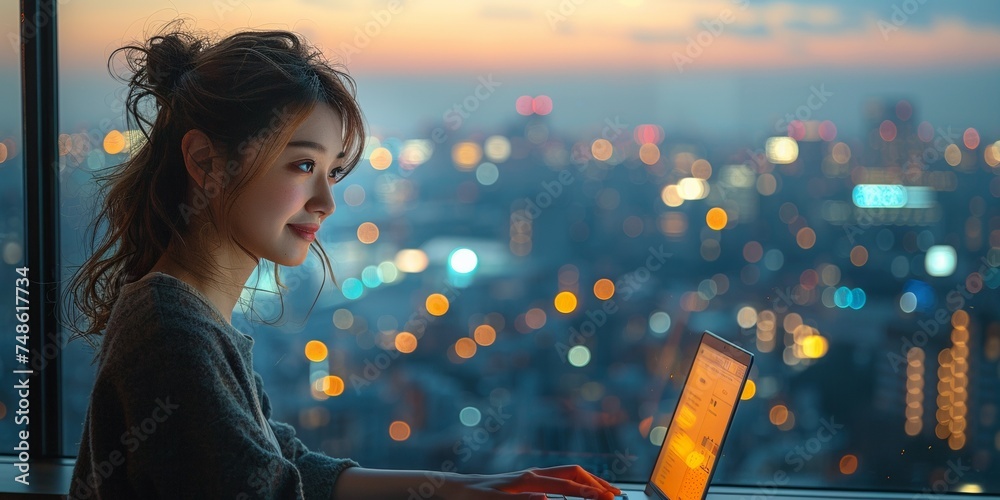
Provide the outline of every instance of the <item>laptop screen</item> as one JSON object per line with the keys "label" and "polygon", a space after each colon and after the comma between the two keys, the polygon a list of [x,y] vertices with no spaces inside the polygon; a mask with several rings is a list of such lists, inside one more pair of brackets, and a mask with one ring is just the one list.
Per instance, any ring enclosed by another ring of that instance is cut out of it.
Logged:
{"label": "laptop screen", "polygon": [[719,455],[720,449],[742,391],[753,356],[740,348],[707,332],[703,336],[666,434],[649,482],[670,500],[703,500]]}

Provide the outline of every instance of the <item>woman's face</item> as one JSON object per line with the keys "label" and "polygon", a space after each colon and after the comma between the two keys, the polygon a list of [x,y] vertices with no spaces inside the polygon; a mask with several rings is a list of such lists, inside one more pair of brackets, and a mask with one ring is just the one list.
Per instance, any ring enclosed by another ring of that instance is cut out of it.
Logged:
{"label": "woman's face", "polygon": [[305,260],[311,242],[320,225],[335,209],[332,188],[342,173],[343,159],[342,121],[334,109],[327,104],[319,104],[298,127],[274,164],[267,168],[266,172],[252,182],[234,204],[232,214],[235,219],[232,226],[236,240],[258,257],[286,266],[297,266]]}

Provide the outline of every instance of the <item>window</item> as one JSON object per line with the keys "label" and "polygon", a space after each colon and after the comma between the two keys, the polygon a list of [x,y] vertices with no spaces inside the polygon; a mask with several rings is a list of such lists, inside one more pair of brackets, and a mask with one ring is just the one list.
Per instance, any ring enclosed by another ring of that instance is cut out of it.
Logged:
{"label": "window", "polygon": [[[330,9],[311,2],[280,10],[269,2],[168,4],[199,20],[199,28],[230,30],[261,22],[301,32],[349,67],[373,133],[363,164],[335,189],[339,208],[319,233],[337,268],[339,289],[326,285],[308,319],[304,315],[320,287],[318,260],[284,270],[286,327],[253,325],[237,310],[233,323],[256,338],[255,367],[264,378],[276,419],[292,423],[309,446],[374,467],[438,469],[448,460],[467,472],[494,472],[575,462],[616,481],[646,479],[700,331],[706,328],[745,346],[758,355],[715,481],[725,484],[934,491],[1000,491],[998,399],[1000,248],[1000,129],[997,125],[1000,8],[989,1],[937,4],[907,1],[759,3],[736,0],[679,4],[622,0],[615,2],[396,4]],[[110,49],[142,35],[137,29],[167,20],[154,5],[110,10],[70,3],[60,6],[61,129],[73,146],[63,157],[63,255],[69,265],[82,261],[75,247],[88,214],[77,209],[89,191],[89,169],[123,160],[103,149],[103,136],[123,126],[119,91],[104,69]],[[65,453],[75,455],[93,373],[81,344],[65,350]],[[253,305],[264,319],[277,316],[278,302],[259,293]],[[16,125],[0,125],[0,137],[16,142]],[[0,163],[0,175],[14,183],[10,167],[15,155]]]}
{"label": "window", "polygon": [[[0,293],[0,300],[13,306],[15,302],[15,279],[20,277],[14,269],[24,264],[25,229],[24,202],[24,157],[22,153],[22,137],[21,78],[19,62],[20,48],[20,34],[17,19],[17,5],[7,3],[0,8],[0,31],[11,35],[4,37],[4,44],[0,54],[0,87],[5,89],[0,98],[0,194],[0,212],[3,216],[0,220],[0,260],[3,264],[0,274],[6,285]],[[18,444],[17,431],[26,427],[22,424],[14,424],[19,401],[18,390],[11,384],[6,384],[0,391],[0,425],[4,430],[0,436],[0,445],[6,450],[12,450]],[[16,321],[12,308],[0,317],[0,328],[11,334],[4,336],[2,343],[3,349],[10,354],[2,361],[5,371],[21,368],[15,365],[15,348],[18,344],[14,334]]]}

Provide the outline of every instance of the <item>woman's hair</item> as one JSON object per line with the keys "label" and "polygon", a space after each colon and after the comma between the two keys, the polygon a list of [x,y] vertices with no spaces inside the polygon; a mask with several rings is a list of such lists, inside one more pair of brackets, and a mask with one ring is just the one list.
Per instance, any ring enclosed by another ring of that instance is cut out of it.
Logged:
{"label": "woman's hair", "polygon": [[[127,159],[96,180],[102,207],[92,225],[90,241],[96,248],[74,275],[66,290],[73,300],[60,303],[87,316],[86,327],[77,327],[75,320],[65,323],[74,333],[69,340],[82,337],[96,350],[122,286],[146,274],[171,244],[184,251],[185,266],[201,276],[221,281],[206,252],[190,248],[184,237],[194,239],[209,227],[259,262],[228,231],[229,214],[238,195],[276,160],[292,134],[317,104],[328,104],[339,114],[344,127],[345,175],[360,161],[365,143],[364,119],[356,98],[355,80],[326,61],[321,52],[308,45],[295,33],[281,30],[237,32],[219,40],[183,29],[182,19],[167,23],[159,33],[140,45],[127,45],[114,50],[109,59],[109,72],[128,85],[125,120],[142,134],[128,133],[132,141]],[[225,161],[226,171],[221,189],[210,190],[190,185],[181,148],[181,138],[192,128],[203,132]],[[124,51],[130,75],[118,76],[111,67],[117,52]],[[310,246],[323,261],[333,279],[333,268],[318,239]],[[139,109],[143,103],[156,104],[152,122]],[[207,200],[218,196],[224,214],[215,214]],[[274,281],[284,288],[274,264]],[[98,228],[102,221],[106,226],[99,239]]]}

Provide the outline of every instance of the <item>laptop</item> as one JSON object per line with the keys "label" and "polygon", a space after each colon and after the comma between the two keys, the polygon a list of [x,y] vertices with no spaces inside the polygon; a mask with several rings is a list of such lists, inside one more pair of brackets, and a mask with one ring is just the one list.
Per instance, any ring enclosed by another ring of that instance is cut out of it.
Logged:
{"label": "laptop", "polygon": [[[753,359],[752,353],[708,331],[704,331],[656,459],[644,490],[623,490],[618,498],[633,500],[704,500],[719,459],[723,444],[745,385]],[[560,495],[548,495],[548,498],[579,499]]]}

